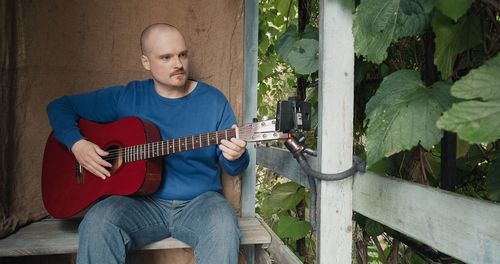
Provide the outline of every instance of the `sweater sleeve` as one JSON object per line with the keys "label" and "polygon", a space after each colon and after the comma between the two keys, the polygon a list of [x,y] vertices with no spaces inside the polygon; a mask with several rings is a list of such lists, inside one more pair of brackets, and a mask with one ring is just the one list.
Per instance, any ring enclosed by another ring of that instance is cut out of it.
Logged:
{"label": "sweater sleeve", "polygon": [[68,96],[64,96],[53,101],[47,106],[47,110],[50,123],[54,131],[54,135],[56,139],[65,145],[70,149],[75,142],[84,138],[78,126],[78,119],[83,118],[96,122],[102,122],[102,123],[114,121],[118,118],[116,109],[120,93],[124,90],[123,87],[112,87],[91,92]]}
{"label": "sweater sleeve", "polygon": [[[239,174],[246,169],[249,163],[249,155],[246,149],[242,156],[237,159],[232,161],[226,159],[219,148],[217,148],[217,152],[219,159],[220,163],[225,171],[231,176],[235,176]],[[229,128],[234,124],[236,124],[236,119],[232,110],[228,102],[226,101],[223,107],[222,116],[221,121],[219,125],[219,129],[225,129]]]}

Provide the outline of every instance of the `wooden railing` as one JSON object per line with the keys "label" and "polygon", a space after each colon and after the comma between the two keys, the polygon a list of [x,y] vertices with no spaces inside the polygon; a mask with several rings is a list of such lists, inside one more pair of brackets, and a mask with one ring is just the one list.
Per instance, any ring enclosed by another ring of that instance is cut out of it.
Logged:
{"label": "wooden railing", "polygon": [[[370,172],[356,174],[353,181],[353,210],[434,248],[467,263],[498,263],[500,259],[500,205],[464,196],[434,188],[394,178],[380,176]],[[259,147],[257,151],[257,164],[270,169],[275,172],[304,186],[308,187],[307,178],[289,152],[283,149]],[[310,158],[310,162],[313,167],[318,163],[315,158]]]}

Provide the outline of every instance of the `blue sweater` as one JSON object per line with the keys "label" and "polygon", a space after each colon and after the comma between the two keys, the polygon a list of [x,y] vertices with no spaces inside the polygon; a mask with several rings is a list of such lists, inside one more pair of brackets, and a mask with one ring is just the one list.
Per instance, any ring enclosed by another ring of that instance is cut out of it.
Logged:
{"label": "blue sweater", "polygon": [[[117,86],[77,95],[65,96],[51,102],[48,106],[48,114],[56,138],[70,149],[75,142],[83,138],[77,125],[77,121],[81,117],[95,122],[104,123],[115,121],[128,116],[134,116],[153,122],[159,129],[163,140],[165,140],[226,129],[237,123],[230,105],[224,95],[214,87],[199,81],[194,90],[189,94],[183,97],[175,99],[162,98],[155,90],[153,80],[131,81],[127,86]],[[163,172],[163,179],[159,189],[154,196],[164,199],[175,200],[188,200],[208,191],[221,191],[222,187],[220,180],[220,168],[218,164],[230,175],[237,175],[246,168],[249,162],[249,157],[247,151],[236,161],[230,161],[224,158],[218,146],[211,146],[166,156],[164,160],[165,168]]]}

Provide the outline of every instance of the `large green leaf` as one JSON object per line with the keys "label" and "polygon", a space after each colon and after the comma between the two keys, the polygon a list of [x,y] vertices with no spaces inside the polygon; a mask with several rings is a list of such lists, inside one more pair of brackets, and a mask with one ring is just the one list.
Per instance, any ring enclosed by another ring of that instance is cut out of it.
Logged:
{"label": "large green leaf", "polygon": [[430,21],[430,14],[435,4],[434,0],[363,0],[357,8],[354,20],[353,30],[355,42],[354,44],[356,53],[364,56],[370,61],[379,64],[387,58],[387,49],[392,42],[402,37],[414,35],[423,31],[428,25]]}
{"label": "large green leaf", "polygon": [[296,27],[292,25],[292,26],[288,27],[286,31],[286,32],[279,36],[277,41],[276,42],[276,46],[277,52],[282,58],[287,59],[288,55],[293,48],[295,44],[300,38]]}
{"label": "large green leaf", "polygon": [[383,158],[404,150],[408,150],[419,144],[428,149],[440,141],[443,132],[435,126],[436,122],[444,110],[448,109],[452,102],[452,98],[449,93],[449,84],[442,82],[436,83],[428,89],[420,79],[419,72],[412,70],[400,70],[385,77],[376,93],[369,101],[366,108],[366,114],[369,121],[366,136],[367,162],[369,166]]}
{"label": "large green leaf", "polygon": [[475,16],[466,16],[461,18],[456,24],[450,19],[438,12],[435,11],[432,22],[432,27],[435,34],[436,35],[435,40],[436,49],[435,50],[434,63],[440,72],[443,79],[447,79],[453,74],[453,66],[458,55],[458,54],[474,47],[481,43],[483,34],[481,28],[481,23],[479,18]]}
{"label": "large green leaf", "polygon": [[456,132],[461,138],[472,143],[492,142],[500,138],[500,54],[485,63],[484,65],[472,71],[452,86],[451,91],[452,95],[465,99],[477,99],[454,104],[437,122],[437,126],[443,129]]}
{"label": "large green leaf", "polygon": [[295,209],[295,207],[304,197],[304,188],[298,189],[302,186],[294,182],[288,182],[281,184],[277,184],[272,191],[266,202],[267,205],[272,208]]}
{"label": "large green leaf", "polygon": [[437,0],[437,4],[436,6],[439,11],[449,17],[455,21],[456,21],[465,14],[470,7],[474,1],[475,0]]}
{"label": "large green leaf", "polygon": [[318,71],[319,67],[319,42],[314,39],[302,39],[294,43],[293,49],[289,52],[288,57],[288,61],[292,67],[297,73],[306,75]]}
{"label": "large green leaf", "polygon": [[306,221],[302,221],[297,218],[289,216],[280,216],[279,222],[276,222],[275,229],[279,237],[284,238],[288,238],[293,240],[297,240],[305,237],[310,232],[311,228],[310,224]]}

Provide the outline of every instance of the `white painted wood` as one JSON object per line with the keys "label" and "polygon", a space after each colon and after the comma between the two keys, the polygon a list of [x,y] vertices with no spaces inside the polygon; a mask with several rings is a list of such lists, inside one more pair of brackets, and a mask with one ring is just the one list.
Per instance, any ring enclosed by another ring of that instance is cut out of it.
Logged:
{"label": "white painted wood", "polygon": [[[258,146],[256,152],[256,161],[258,165],[268,168],[276,172],[279,172],[280,175],[296,182],[307,188],[309,188],[308,176],[303,171],[298,163],[293,157],[291,153],[287,150],[274,147],[264,147]],[[306,156],[309,163],[312,168],[317,168],[317,163],[318,159],[315,157],[310,157]]]}
{"label": "white painted wood", "polygon": [[[77,228],[80,220],[65,220],[48,219],[31,224],[21,229],[17,232],[3,239],[0,239],[0,257],[11,256],[44,255],[57,254],[75,253],[78,247],[78,233]],[[258,219],[254,218],[240,218],[239,223],[242,236],[241,245],[267,244],[271,243],[271,236]],[[191,246],[172,238],[168,238],[163,240],[153,243],[143,248],[145,250],[157,249],[186,248]]]}
{"label": "white painted wood", "polygon": [[[354,54],[352,30],[352,13],[354,9],[354,0],[320,0],[320,62],[319,77],[320,81],[319,100],[319,146],[318,150],[321,172],[326,173],[335,173],[343,171],[351,167],[352,163],[354,79]],[[341,181],[333,182],[321,181],[318,189],[319,229],[317,245],[317,257],[318,263],[350,263],[352,258],[351,252],[352,248],[352,177]]]}
{"label": "white painted wood", "polygon": [[467,197],[435,188],[392,178],[379,176],[370,172],[356,175],[354,182],[354,193],[353,200],[354,210],[362,214],[443,252],[467,263],[500,263],[500,205]]}

